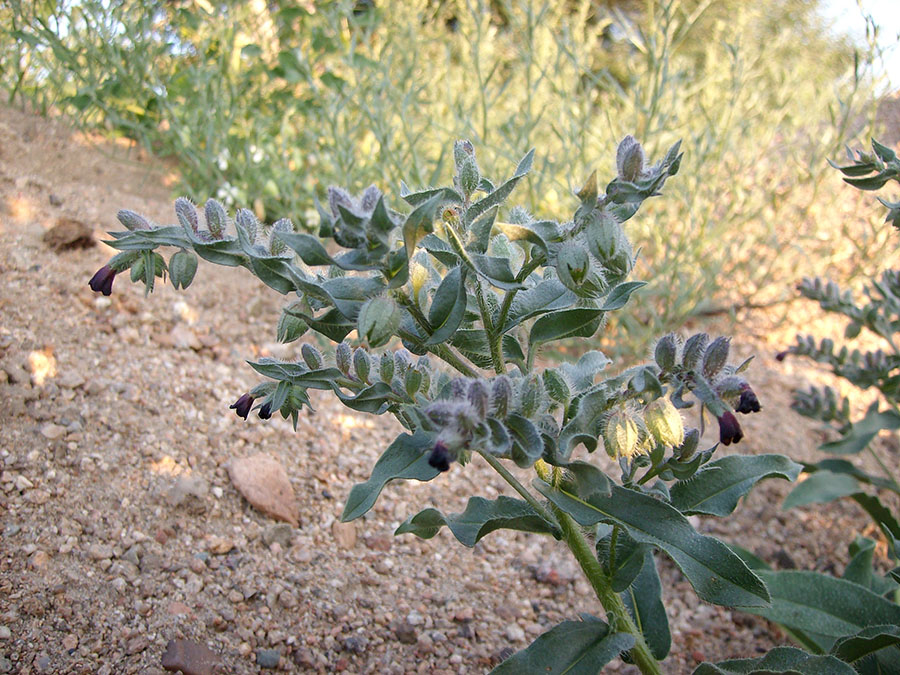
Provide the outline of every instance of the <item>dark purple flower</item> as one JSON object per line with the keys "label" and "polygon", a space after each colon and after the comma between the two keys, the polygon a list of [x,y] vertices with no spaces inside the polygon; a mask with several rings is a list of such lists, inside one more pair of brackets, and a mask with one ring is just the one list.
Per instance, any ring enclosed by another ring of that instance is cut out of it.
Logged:
{"label": "dark purple flower", "polygon": [[789,354],[789,350],[785,350],[780,352],[779,352],[775,355],[775,359],[780,362],[784,361],[788,354]]}
{"label": "dark purple flower", "polygon": [[271,402],[266,402],[259,407],[258,412],[258,416],[262,419],[268,420],[272,415],[271,408]]}
{"label": "dark purple flower", "polygon": [[237,415],[246,420],[255,400],[249,393],[245,393],[233,404],[228,408],[235,410]]}
{"label": "dark purple flower", "polygon": [[758,398],[753,390],[746,384],[742,389],[739,402],[736,408],[736,412],[743,414],[759,412],[761,408]]}
{"label": "dark purple flower", "polygon": [[112,285],[117,272],[107,265],[99,269],[94,275],[89,282],[89,286],[93,291],[102,293],[105,296],[110,296],[112,289]]}
{"label": "dark purple flower", "polygon": [[727,411],[718,418],[720,429],[720,442],[726,446],[732,443],[738,443],[743,437],[743,432],[737,419],[731,411]]}
{"label": "dark purple flower", "polygon": [[450,467],[450,463],[453,458],[447,447],[443,443],[439,441],[435,445],[429,457],[428,462],[430,466],[437,469],[442,472],[448,471]]}

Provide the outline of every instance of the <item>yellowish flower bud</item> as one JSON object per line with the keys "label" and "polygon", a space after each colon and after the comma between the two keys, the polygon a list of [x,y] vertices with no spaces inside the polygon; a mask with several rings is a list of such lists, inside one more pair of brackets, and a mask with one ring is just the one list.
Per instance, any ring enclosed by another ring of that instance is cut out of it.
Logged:
{"label": "yellowish flower bud", "polygon": [[608,421],[604,435],[604,446],[611,458],[625,457],[629,459],[643,451],[638,445],[639,437],[639,430],[635,421],[624,411],[620,410],[612,415]]}
{"label": "yellowish flower bud", "polygon": [[644,416],[647,429],[655,440],[664,446],[673,447],[679,446],[683,443],[685,432],[682,417],[669,398],[665,397],[654,401],[645,409]]}

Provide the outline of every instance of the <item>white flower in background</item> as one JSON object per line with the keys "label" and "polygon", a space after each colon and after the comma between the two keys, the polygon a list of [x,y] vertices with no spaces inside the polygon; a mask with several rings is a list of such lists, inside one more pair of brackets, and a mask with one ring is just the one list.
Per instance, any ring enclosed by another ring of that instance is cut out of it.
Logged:
{"label": "white flower in background", "polygon": [[218,168],[222,171],[224,171],[229,167],[230,153],[228,148],[224,148],[219,154],[216,159]]}

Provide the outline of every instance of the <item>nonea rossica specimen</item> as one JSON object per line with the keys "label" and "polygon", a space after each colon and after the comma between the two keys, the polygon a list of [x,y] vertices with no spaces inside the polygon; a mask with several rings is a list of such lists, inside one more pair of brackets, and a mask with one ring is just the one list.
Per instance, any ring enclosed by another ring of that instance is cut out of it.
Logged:
{"label": "nonea rossica specimen", "polygon": [[[744,375],[748,363],[729,363],[729,339],[697,334],[685,340],[671,333],[658,340],[651,362],[615,369],[603,353],[589,350],[574,361],[542,369],[536,356],[547,345],[572,338],[592,338],[644,283],[629,279],[636,260],[627,225],[645,200],[661,193],[667,179],[677,173],[681,158],[677,143],[658,163],[650,164],[641,145],[629,135],[617,149],[615,175],[602,193],[595,173],[573,197],[574,214],[567,220],[541,220],[507,201],[532,168],[533,151],[524,156],[506,180],[496,182],[481,172],[473,143],[458,140],[453,147],[455,174],[450,186],[417,190],[400,185],[401,208],[394,209],[375,185],[355,195],[341,188],[329,188],[316,234],[285,219],[267,226],[245,208],[231,216],[213,199],[200,211],[187,198],[175,201],[178,224],[159,228],[131,210],[118,212],[125,231],[112,233],[111,245],[121,251],[90,282],[95,291],[110,293],[114,276],[127,270],[150,289],[166,272],[177,289],[190,286],[201,258],[220,265],[242,267],[288,299],[277,325],[277,339],[289,343],[312,331],[318,339],[302,345],[296,360],[261,359],[251,364],[262,380],[249,392],[235,392],[235,414],[294,418],[309,402],[308,389],[328,390],[354,411],[395,417],[405,430],[384,450],[367,481],[355,486],[347,497],[343,520],[357,519],[372,508],[386,483],[395,479],[450,480],[471,461],[485,461],[507,481],[516,495],[488,499],[474,494],[463,513],[444,513],[432,507],[411,515],[396,531],[430,539],[444,526],[466,547],[499,528],[525,531],[567,545],[589,581],[605,617],[583,616],[557,625],[495,668],[498,673],[595,672],[620,655],[646,673],[660,673],[671,642],[656,558],[668,555],[704,601],[732,607],[767,607],[770,597],[765,583],[731,547],[694,529],[687,515],[728,516],[757,481],[771,477],[794,480],[802,467],[780,455],[714,457],[718,445],[701,449],[699,430],[685,426],[681,410],[699,403],[702,419],[717,419],[721,444],[737,444],[743,436],[739,416],[760,411],[760,403]],[[754,660],[792,664],[803,652],[791,649]],[[533,472],[525,482],[512,465]],[[157,249],[175,248],[167,263]]]}

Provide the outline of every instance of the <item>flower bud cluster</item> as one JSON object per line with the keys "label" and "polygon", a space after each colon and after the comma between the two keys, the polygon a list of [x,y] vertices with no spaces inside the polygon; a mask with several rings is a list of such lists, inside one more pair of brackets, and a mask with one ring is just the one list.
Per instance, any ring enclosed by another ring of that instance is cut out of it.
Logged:
{"label": "flower bud cluster", "polygon": [[743,432],[734,413],[747,414],[758,412],[762,409],[757,396],[745,378],[740,373],[743,367],[736,368],[727,364],[730,348],[730,338],[720,337],[711,341],[707,333],[698,333],[683,342],[679,337],[673,334],[666,335],[658,341],[654,349],[654,358],[663,378],[692,391],[699,399],[718,419],[720,430],[720,442],[725,445],[739,442],[743,437]]}
{"label": "flower bud cluster", "polygon": [[465,462],[472,450],[482,450],[501,457],[510,457],[511,443],[505,423],[511,413],[523,417],[537,415],[546,410],[546,397],[541,378],[536,375],[529,378],[512,379],[504,374],[490,380],[477,378],[457,378],[449,381],[443,389],[439,398],[431,402],[423,411],[437,431],[437,442],[430,458],[433,466],[440,468],[445,465],[444,460]]}
{"label": "flower bud cluster", "polygon": [[481,173],[477,163],[473,144],[467,140],[457,140],[454,145],[454,161],[456,172],[453,183],[467,201],[479,189],[481,178]]}
{"label": "flower bud cluster", "polygon": [[179,222],[185,230],[194,240],[205,243],[224,240],[226,236],[226,229],[230,221],[223,206],[217,200],[209,199],[205,204],[202,221],[195,205],[188,198],[180,197],[175,200],[175,212]]}
{"label": "flower bud cluster", "polygon": [[338,245],[350,249],[374,249],[385,246],[388,242],[388,234],[402,222],[402,217],[385,207],[382,192],[374,185],[370,185],[359,197],[354,197],[341,187],[328,187],[327,196],[330,214],[320,211],[322,218],[320,229],[320,236],[332,236]]}

